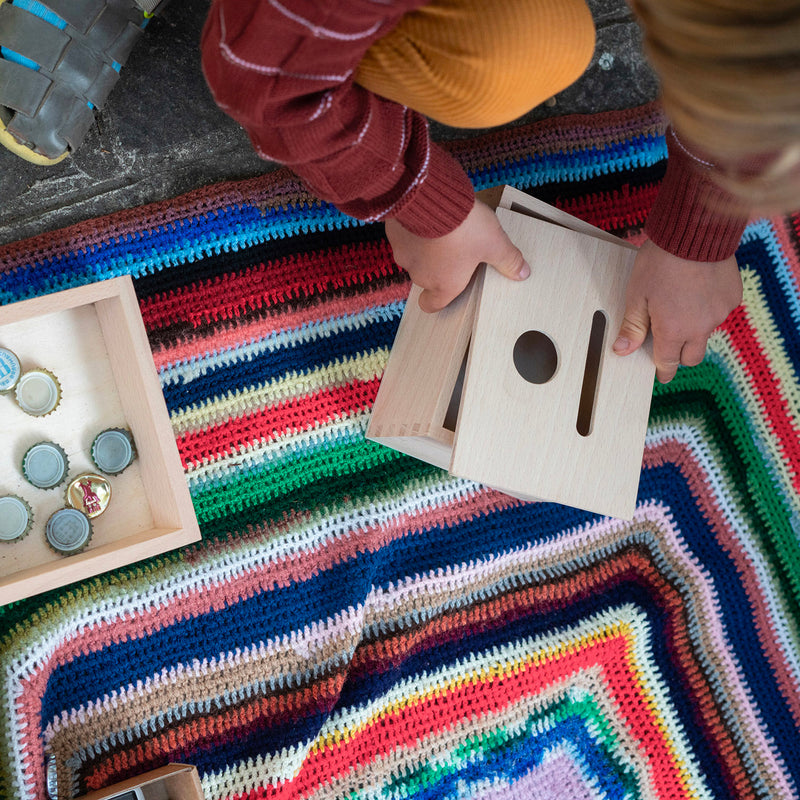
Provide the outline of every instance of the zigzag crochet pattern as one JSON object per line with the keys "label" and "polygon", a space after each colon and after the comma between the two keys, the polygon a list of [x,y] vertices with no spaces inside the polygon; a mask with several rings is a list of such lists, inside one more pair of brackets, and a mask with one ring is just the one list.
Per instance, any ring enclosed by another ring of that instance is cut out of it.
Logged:
{"label": "zigzag crochet pattern", "polygon": [[[410,284],[393,262],[380,225],[359,225],[311,196],[283,169],[256,180],[225,184],[1,248],[0,299],[5,303],[126,273],[132,274],[202,532],[203,542],[0,609],[0,797],[45,798],[45,756],[58,760],[61,797],[72,797],[171,762],[196,764],[207,800],[387,798],[792,800],[800,794],[800,290],[800,215],[752,221],[738,251],[746,301],[713,336],[705,362],[655,390],[635,519],[630,524],[555,505],[522,503],[365,440],[365,427]],[[663,120],[655,106],[552,120],[449,144],[479,188],[509,183],[636,242],[664,168]]]}

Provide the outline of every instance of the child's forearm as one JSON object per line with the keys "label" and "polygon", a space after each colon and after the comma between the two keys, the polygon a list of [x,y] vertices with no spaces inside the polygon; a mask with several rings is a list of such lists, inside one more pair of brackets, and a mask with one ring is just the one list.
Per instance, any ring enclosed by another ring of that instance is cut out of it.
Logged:
{"label": "child's forearm", "polygon": [[206,24],[202,44],[204,72],[217,103],[247,130],[260,156],[290,166],[316,194],[352,216],[367,220],[393,218],[418,236],[439,237],[459,226],[474,204],[472,185],[455,160],[430,140],[426,118],[416,112],[365,90],[353,82],[354,71],[367,49],[397,22],[399,15],[422,3],[418,0],[404,3],[348,2],[325,4],[285,0],[281,3],[256,3],[249,0],[216,0]]}

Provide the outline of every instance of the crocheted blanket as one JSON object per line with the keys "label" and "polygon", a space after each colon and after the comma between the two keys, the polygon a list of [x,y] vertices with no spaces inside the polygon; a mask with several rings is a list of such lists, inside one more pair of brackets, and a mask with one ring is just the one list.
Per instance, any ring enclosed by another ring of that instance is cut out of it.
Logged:
{"label": "crocheted blanket", "polygon": [[[738,252],[747,300],[713,336],[705,363],[655,388],[636,515],[630,524],[550,504],[525,504],[364,440],[365,427],[410,284],[391,259],[380,225],[359,225],[312,197],[284,170],[251,181],[225,184],[2,248],[2,303],[117,275],[132,273],[202,532],[202,543],[5,607],[0,614],[1,702],[0,795],[10,798],[44,798],[46,754],[56,755],[63,797],[75,796],[170,762],[195,763],[207,798],[730,798],[796,799],[800,790],[800,291],[800,215],[751,222]],[[664,167],[663,123],[656,107],[585,117],[567,117],[450,144],[479,188],[506,182],[636,241]]]}

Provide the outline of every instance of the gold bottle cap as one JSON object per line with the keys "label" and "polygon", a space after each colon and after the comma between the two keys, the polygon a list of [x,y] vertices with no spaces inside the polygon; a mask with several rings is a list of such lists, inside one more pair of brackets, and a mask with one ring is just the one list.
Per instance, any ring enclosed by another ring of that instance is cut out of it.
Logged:
{"label": "gold bottle cap", "polygon": [[57,511],[49,518],[45,528],[45,533],[48,544],[57,552],[65,555],[69,555],[80,551],[87,545],[91,537],[91,524],[87,516],[76,509],[64,508]]}
{"label": "gold bottle cap", "polygon": [[66,494],[66,503],[69,507],[80,511],[91,519],[97,517],[105,511],[111,499],[111,486],[108,480],[98,475],[91,473],[85,473],[75,478],[68,486]]}
{"label": "gold bottle cap", "polygon": [[20,378],[21,374],[21,365],[18,357],[10,350],[0,347],[0,394],[4,394],[9,393],[15,389]]}
{"label": "gold bottle cap", "polygon": [[45,369],[28,370],[22,374],[16,386],[16,395],[17,403],[24,412],[33,416],[44,416],[55,410],[60,403],[61,395],[60,385],[56,377]]}
{"label": "gold bottle cap", "polygon": [[12,542],[23,538],[30,530],[33,520],[33,513],[27,502],[15,495],[0,496],[0,542]]}
{"label": "gold bottle cap", "polygon": [[66,453],[58,444],[51,442],[41,442],[28,449],[23,458],[22,469],[25,478],[34,486],[41,489],[51,489],[62,483],[67,475],[69,466]]}

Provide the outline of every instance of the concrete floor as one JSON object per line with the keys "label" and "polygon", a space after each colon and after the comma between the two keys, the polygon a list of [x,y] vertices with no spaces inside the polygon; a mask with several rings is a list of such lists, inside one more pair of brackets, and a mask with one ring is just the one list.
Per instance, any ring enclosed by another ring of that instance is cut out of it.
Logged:
{"label": "concrete floor", "polygon": [[[75,154],[54,167],[33,166],[0,147],[0,245],[86,219],[177,195],[209,183],[255,176],[274,166],[255,157],[244,132],[215,107],[200,73],[198,43],[209,0],[173,0],[161,16],[152,21],[130,58],[105,108],[98,114],[96,124]],[[597,47],[590,67],[579,81],[557,96],[555,105],[538,108],[513,125],[547,117],[625,108],[648,102],[657,96],[657,83],[641,54],[639,30],[624,0],[588,0],[597,25]],[[434,126],[434,139],[459,138],[482,133]]]}

